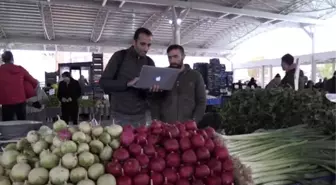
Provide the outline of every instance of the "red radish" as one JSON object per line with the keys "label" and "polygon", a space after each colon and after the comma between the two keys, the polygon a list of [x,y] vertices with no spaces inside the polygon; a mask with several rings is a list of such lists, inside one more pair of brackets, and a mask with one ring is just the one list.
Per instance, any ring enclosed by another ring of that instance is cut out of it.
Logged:
{"label": "red radish", "polygon": [[155,172],[161,172],[165,169],[166,165],[166,163],[164,159],[160,158],[155,158],[151,160],[150,163],[150,169]]}
{"label": "red radish", "polygon": [[134,143],[129,146],[129,151],[133,156],[137,156],[141,154],[142,150],[142,147],[139,145]]}
{"label": "red radish", "polygon": [[223,161],[227,159],[229,155],[229,154],[228,150],[224,147],[216,147],[214,153],[215,151],[215,157],[218,159]]}
{"label": "red radish", "polygon": [[152,130],[152,134],[157,134],[158,135],[162,133],[163,131],[163,129],[161,128],[155,128]]}
{"label": "red radish", "polygon": [[117,184],[120,185],[132,185],[132,179],[130,177],[126,176],[120,176],[122,177],[118,177],[117,180]]}
{"label": "red radish", "polygon": [[150,180],[150,177],[146,174],[140,174],[136,175],[133,179],[134,185],[148,185]]}
{"label": "red radish", "polygon": [[222,167],[223,171],[232,171],[234,169],[232,160],[228,158],[228,159],[224,161]]}
{"label": "red radish", "polygon": [[203,136],[199,134],[194,134],[196,135],[192,136],[191,141],[192,145],[197,148],[199,147],[203,147],[205,144],[205,140]]}
{"label": "red radish", "polygon": [[193,179],[192,185],[204,185],[204,182],[202,180],[196,179],[194,181]]}
{"label": "red radish", "polygon": [[178,177],[177,178],[177,174],[175,170],[168,168],[167,168],[163,171],[163,175],[166,182],[169,182],[174,184],[176,182]]}
{"label": "red radish", "polygon": [[148,132],[148,128],[144,125],[142,125],[136,129],[137,133],[147,133]]}
{"label": "red radish", "polygon": [[156,152],[155,149],[156,148],[152,145],[147,145],[145,146],[144,147],[144,153],[149,156],[154,156]]}
{"label": "red radish", "polygon": [[134,141],[135,137],[134,133],[132,131],[128,130],[124,131],[123,131],[120,137],[120,143],[124,146],[128,146]]}
{"label": "red radish", "polygon": [[175,126],[169,126],[166,131],[167,134],[165,135],[169,137],[175,138],[179,137],[180,133],[179,129]]}
{"label": "red radish", "polygon": [[157,120],[153,120],[151,126],[151,128],[155,129],[156,128],[161,128],[163,123],[161,121]]}
{"label": "red radish", "polygon": [[195,121],[191,120],[187,121],[184,123],[187,130],[197,130],[197,125]]}
{"label": "red radish", "polygon": [[221,173],[222,171],[222,163],[218,160],[214,158],[210,159],[210,160],[207,165],[208,165],[212,172],[217,175]]}
{"label": "red radish", "polygon": [[180,134],[181,139],[182,138],[186,137],[190,137],[191,135],[189,132],[185,131],[181,131]]}
{"label": "red radish", "polygon": [[119,161],[124,161],[130,157],[129,153],[126,149],[122,148],[119,148],[113,152],[113,158],[114,158]]}
{"label": "red radish", "polygon": [[191,149],[192,145],[191,147],[191,142],[189,138],[187,137],[183,137],[185,138],[181,138],[179,142],[181,150],[184,151],[190,149]]}
{"label": "red radish", "polygon": [[138,161],[141,167],[145,167],[149,164],[149,160],[148,156],[144,154],[139,154],[141,155],[136,156],[136,158]]}
{"label": "red radish", "polygon": [[147,139],[148,144],[152,145],[156,145],[160,140],[160,137],[156,135],[149,135],[148,134]]}
{"label": "red radish", "polygon": [[72,135],[70,131],[66,128],[64,129],[63,129],[58,132],[57,133],[57,134],[62,141],[69,140],[71,139]]}
{"label": "red radish", "polygon": [[112,174],[112,175],[117,177],[118,176],[122,175],[122,168],[121,164],[120,164],[116,162],[110,162],[106,165],[106,169],[107,173]]}
{"label": "red radish", "polygon": [[176,184],[177,185],[190,185],[190,183],[188,179],[179,179]]}
{"label": "red radish", "polygon": [[222,181],[221,183],[221,178],[217,176],[210,176],[204,181],[206,181],[206,185],[221,185]]}
{"label": "red radish", "polygon": [[164,148],[158,147],[156,149],[157,155],[158,157],[165,158],[166,156],[166,152]]}
{"label": "red radish", "polygon": [[181,132],[186,130],[186,128],[184,124],[178,123],[177,122],[176,126],[179,130]]}
{"label": "red radish", "polygon": [[124,164],[123,167],[125,175],[132,177],[139,173],[140,171],[140,166],[139,162],[135,159],[131,158],[132,159],[128,159]]}
{"label": "red radish", "polygon": [[164,143],[164,147],[166,151],[170,152],[177,151],[179,148],[179,144],[177,140],[175,139],[168,139],[170,140],[166,140]]}
{"label": "red radish", "polygon": [[212,139],[207,139],[204,146],[210,151],[208,152],[212,152],[214,150],[215,146],[214,141],[213,143]]}
{"label": "red radish", "polygon": [[210,158],[210,153],[208,149],[204,147],[200,147],[202,148],[198,148],[196,152],[196,153],[198,160],[206,160]]}
{"label": "red radish", "polygon": [[210,170],[208,166],[206,165],[200,165],[196,167],[195,170],[195,177],[199,178],[203,178],[209,176],[210,174]]}
{"label": "red radish", "polygon": [[164,178],[163,177],[160,173],[154,172],[151,174],[152,184],[153,185],[162,185],[164,181]]}
{"label": "red radish", "polygon": [[232,172],[226,172],[221,175],[222,184],[225,185],[232,185],[232,184],[234,181],[234,176]]}
{"label": "red radish", "polygon": [[184,166],[180,168],[179,173],[180,177],[183,178],[187,178],[187,179],[191,177],[194,173],[194,168],[191,166]]}
{"label": "red radish", "polygon": [[149,170],[146,166],[145,168],[141,168],[140,173],[143,173],[148,174],[149,172]]}
{"label": "red radish", "polygon": [[123,128],[123,132],[125,132],[129,131],[134,132],[134,127],[131,125],[124,125]]}
{"label": "red radish", "polygon": [[208,137],[213,138],[214,137],[216,133],[215,129],[211,127],[207,127],[205,130],[208,136]]}
{"label": "red radish", "polygon": [[206,139],[210,138],[209,137],[206,131],[202,129],[203,130],[197,130],[197,133],[201,135]]}
{"label": "red radish", "polygon": [[138,133],[135,138],[136,142],[141,145],[148,143],[147,142],[147,134],[145,133]]}
{"label": "red radish", "polygon": [[197,161],[197,157],[194,151],[190,149],[186,151],[182,154],[182,159],[184,163],[191,164],[196,163]]}
{"label": "red radish", "polygon": [[179,154],[175,153],[172,153],[168,154],[166,158],[166,162],[168,167],[174,167],[176,168],[180,166],[180,162],[181,163]]}

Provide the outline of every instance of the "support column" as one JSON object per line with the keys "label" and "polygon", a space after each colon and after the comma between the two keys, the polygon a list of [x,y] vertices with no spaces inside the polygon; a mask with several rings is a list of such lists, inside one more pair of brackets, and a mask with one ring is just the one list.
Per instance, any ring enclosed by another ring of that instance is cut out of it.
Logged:
{"label": "support column", "polygon": [[173,32],[174,44],[176,44],[180,45],[181,43],[181,34],[180,36],[181,30],[181,20],[180,20],[175,8],[176,7],[172,7],[173,19]]}
{"label": "support column", "polygon": [[261,87],[264,88],[265,86],[265,66],[263,65],[261,69]]}
{"label": "support column", "polygon": [[269,66],[270,80],[274,79],[273,78],[273,66],[271,65]]}
{"label": "support column", "polygon": [[312,52],[311,56],[312,64],[311,63],[312,67],[311,65],[312,69],[311,70],[312,76],[311,78],[314,83],[316,83],[317,66],[316,64],[315,55],[315,27],[311,27],[311,31],[312,47]]}

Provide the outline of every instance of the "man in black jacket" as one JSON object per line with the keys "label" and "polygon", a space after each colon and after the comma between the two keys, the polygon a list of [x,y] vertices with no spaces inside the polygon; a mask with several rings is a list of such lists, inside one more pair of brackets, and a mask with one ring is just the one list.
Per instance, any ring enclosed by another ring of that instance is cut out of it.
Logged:
{"label": "man in black jacket", "polygon": [[165,91],[161,93],[156,93],[156,99],[152,103],[152,118],[155,119],[161,120],[165,122],[169,122],[193,120],[199,122],[202,118],[205,112],[206,106],[206,95],[204,81],[202,75],[198,72],[191,69],[189,65],[182,64],[185,57],[185,53],[183,47],[179,45],[170,45],[167,50],[170,66],[172,68],[176,68],[181,70],[176,82],[172,90],[170,91]]}
{"label": "man in black jacket", "polygon": [[[294,89],[295,88],[294,84],[296,65],[294,62],[294,57],[288,53],[281,58],[281,65],[283,70],[287,72],[286,73],[284,77],[281,81],[281,85],[284,87],[289,87]],[[300,70],[299,78],[302,79],[304,76],[304,74],[302,70]],[[304,88],[304,84],[300,83],[300,79],[299,82],[299,89],[303,89]]]}
{"label": "man in black jacket", "polygon": [[142,90],[132,87],[138,80],[141,70],[144,65],[155,66],[153,60],[149,57],[147,55],[152,43],[152,34],[147,28],[140,28],[135,31],[133,41],[133,45],[128,49],[115,52],[109,61],[104,71],[99,83],[105,93],[109,94],[111,105],[111,118],[118,124],[124,125],[125,124],[131,124],[135,125],[144,124],[149,120],[148,115],[149,109],[147,99],[148,93],[144,90]]}
{"label": "man in black jacket", "polygon": [[73,79],[70,74],[69,72],[64,72],[62,75],[63,81],[60,82],[58,88],[57,96],[61,104],[62,119],[67,123],[69,124],[70,118],[75,126],[78,122],[78,110],[79,112],[78,99],[80,98],[81,94],[81,88],[77,80]]}

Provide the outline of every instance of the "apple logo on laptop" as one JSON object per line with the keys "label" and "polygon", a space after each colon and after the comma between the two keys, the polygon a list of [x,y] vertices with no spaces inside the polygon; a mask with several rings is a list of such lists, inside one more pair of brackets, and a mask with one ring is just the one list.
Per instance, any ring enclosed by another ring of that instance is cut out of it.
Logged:
{"label": "apple logo on laptop", "polygon": [[161,80],[161,77],[159,76],[154,79],[158,82]]}

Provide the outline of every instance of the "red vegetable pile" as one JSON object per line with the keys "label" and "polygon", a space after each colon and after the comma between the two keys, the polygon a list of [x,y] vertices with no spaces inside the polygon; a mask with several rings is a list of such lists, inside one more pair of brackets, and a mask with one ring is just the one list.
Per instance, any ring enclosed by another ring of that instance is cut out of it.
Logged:
{"label": "red vegetable pile", "polygon": [[166,124],[160,121],[154,120],[149,128],[144,126],[136,128],[129,126],[125,126],[120,137],[121,147],[114,151],[112,159],[106,166],[106,171],[116,177],[118,185],[213,185],[232,185],[234,180],[233,175],[233,163],[229,156],[228,150],[219,142],[215,138],[215,130],[210,127],[202,130],[197,129],[197,124],[193,121],[189,121],[182,123]]}

